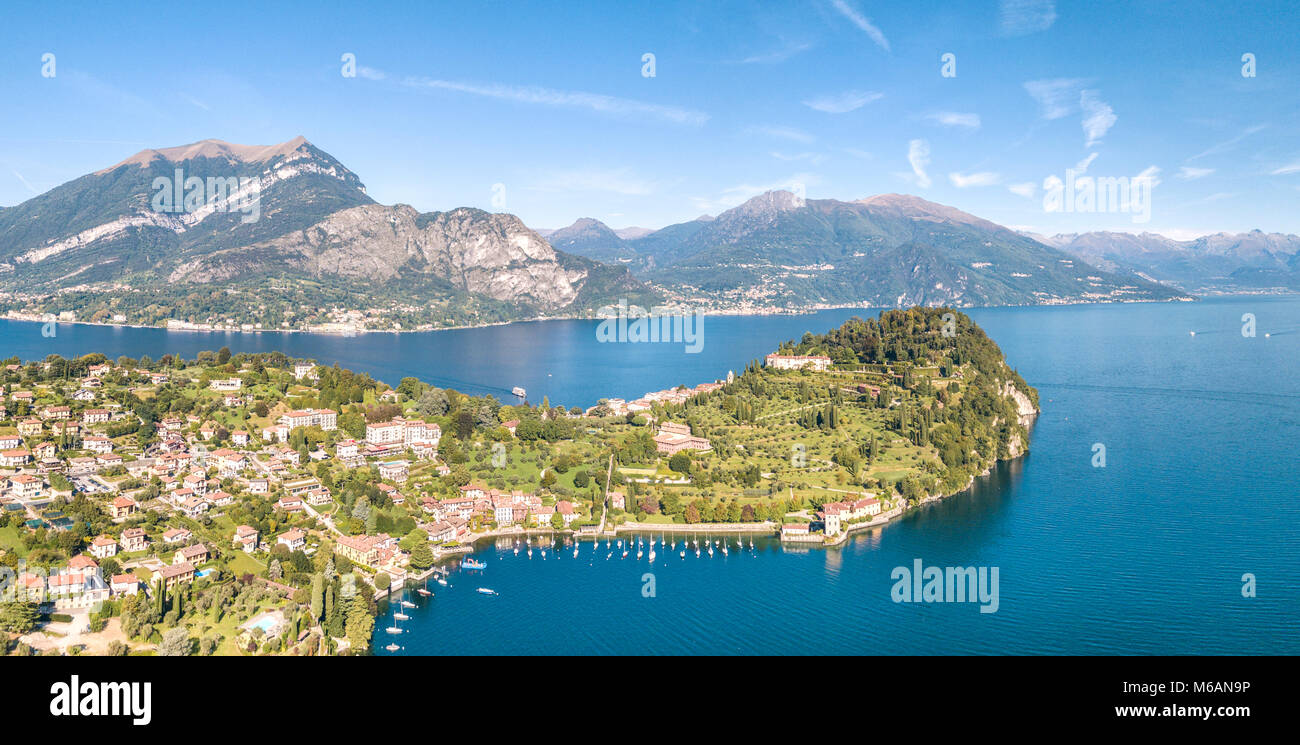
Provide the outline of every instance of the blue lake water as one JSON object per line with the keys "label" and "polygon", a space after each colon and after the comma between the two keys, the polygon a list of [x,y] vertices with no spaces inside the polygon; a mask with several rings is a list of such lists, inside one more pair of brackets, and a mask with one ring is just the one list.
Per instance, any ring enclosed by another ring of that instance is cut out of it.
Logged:
{"label": "blue lake water", "polygon": [[[1000,467],[971,491],[924,508],[835,549],[792,549],[770,540],[724,558],[660,556],[654,566],[583,550],[528,559],[486,544],[478,554],[488,568],[452,572],[450,588],[432,585],[436,598],[420,600],[403,635],[387,635],[392,611],[380,617],[374,645],[401,644],[398,654],[1009,653],[1223,654],[1300,653],[1300,455],[1300,298],[1218,298],[1196,303],[977,309],[969,311],[1043,399],[1028,458]],[[597,344],[592,321],[555,321],[460,331],[347,338],[296,334],[210,334],[63,325],[54,339],[41,338],[39,324],[0,322],[0,355],[39,358],[51,353],[185,354],[227,345],[234,351],[276,350],[363,370],[394,385],[404,374],[479,394],[524,385],[533,399],[573,405],[717,378],[808,330],[822,331],[864,311],[839,310],[801,316],[707,318],[703,351],[690,356],[680,344]],[[927,566],[986,566],[999,568],[999,611],[981,614],[976,604],[893,603],[891,570],[919,559]],[[1257,336],[1241,336],[1243,313],[1256,316]],[[1245,574],[1255,576],[1256,598],[1241,595]],[[1096,443],[1106,447],[1106,467],[1092,466]],[[646,573],[654,574],[654,597],[643,597]],[[474,592],[479,585],[499,591],[496,597]]]}

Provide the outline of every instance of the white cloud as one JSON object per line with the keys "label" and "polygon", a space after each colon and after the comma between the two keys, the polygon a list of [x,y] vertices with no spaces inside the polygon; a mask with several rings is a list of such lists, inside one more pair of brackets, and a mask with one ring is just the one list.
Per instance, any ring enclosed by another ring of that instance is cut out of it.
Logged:
{"label": "white cloud", "polygon": [[1268,124],[1260,124],[1249,127],[1236,136],[1225,141],[1218,143],[1203,151],[1187,159],[1190,161],[1229,150],[1234,147],[1247,137],[1267,128]]}
{"label": "white cloud", "polygon": [[1017,36],[1044,31],[1051,27],[1057,17],[1054,0],[1000,0],[1000,20],[1002,33],[1007,36]]}
{"label": "white cloud", "polygon": [[931,180],[925,170],[930,162],[930,150],[929,143],[923,139],[914,139],[909,142],[908,157],[917,184],[923,188],[928,188],[931,184]]}
{"label": "white cloud", "polygon": [[791,127],[763,125],[759,125],[746,128],[745,132],[749,134],[756,134],[771,137],[780,138],[802,143],[810,143],[814,141],[815,137],[805,132]]}
{"label": "white cloud", "polygon": [[404,83],[409,86],[422,89],[447,90],[514,102],[586,109],[625,118],[646,118],[699,127],[710,119],[708,114],[688,109],[586,92],[561,90],[534,86],[518,86],[503,84],[480,84],[425,78],[408,78]]}
{"label": "white cloud", "polygon": [[1023,197],[1032,199],[1035,195],[1037,191],[1037,185],[1033,182],[1023,182],[1009,185],[1008,190],[1012,193]]}
{"label": "white cloud", "polygon": [[1154,188],[1162,183],[1159,178],[1161,171],[1159,167],[1152,165],[1145,169],[1136,176],[1134,180],[1149,180],[1151,188]]}
{"label": "white cloud", "polygon": [[1300,159],[1291,163],[1281,166],[1270,172],[1270,175],[1288,175],[1298,173],[1300,173]]}
{"label": "white cloud", "polygon": [[1081,79],[1057,78],[1028,81],[1023,84],[1027,92],[1039,103],[1042,117],[1049,120],[1058,119],[1068,115],[1075,109],[1077,97],[1076,91],[1087,81]]}
{"label": "white cloud", "polygon": [[373,80],[384,80],[388,77],[383,71],[373,68],[362,66],[357,69],[357,74],[364,79]]}
{"label": "white cloud", "polygon": [[39,190],[30,183],[28,181],[24,176],[15,169],[11,169],[12,174],[33,194],[40,194]]}
{"label": "white cloud", "polygon": [[882,93],[871,91],[855,91],[832,95],[821,96],[804,101],[804,105],[821,112],[837,114],[850,112],[883,97]]}
{"label": "white cloud", "polygon": [[879,46],[886,51],[890,51],[890,46],[882,31],[871,23],[870,19],[863,15],[844,0],[832,0],[832,4],[835,9],[866,34]]}
{"label": "white cloud", "polygon": [[1186,166],[1182,166],[1178,175],[1179,178],[1189,180],[1198,179],[1210,175],[1216,171],[1212,168],[1202,168]]}
{"label": "white cloud", "polygon": [[957,188],[963,188],[995,185],[1000,182],[1001,178],[999,174],[991,172],[982,172],[967,174],[956,172],[949,173],[949,181]]}
{"label": "white cloud", "polygon": [[1089,167],[1096,159],[1100,154],[1096,152],[1092,152],[1087,156],[1076,164],[1074,169],[1076,176],[1085,174]]}
{"label": "white cloud", "polygon": [[946,126],[976,129],[980,127],[981,123],[980,116],[974,113],[944,112],[935,112],[937,113],[928,114],[925,118],[930,121]]}
{"label": "white cloud", "polygon": [[772,151],[771,156],[776,159],[788,162],[801,161],[806,161],[814,165],[819,165],[825,161],[826,157],[824,154],[812,152],[788,153],[777,151]]}
{"label": "white cloud", "polygon": [[1100,99],[1096,91],[1085,90],[1080,93],[1080,106],[1084,114],[1082,125],[1086,138],[1086,147],[1090,147],[1099,141],[1116,122],[1117,118],[1109,104]]}
{"label": "white cloud", "polygon": [[813,47],[808,43],[788,43],[775,51],[757,54],[739,60],[739,64],[767,64],[781,62],[807,50]]}

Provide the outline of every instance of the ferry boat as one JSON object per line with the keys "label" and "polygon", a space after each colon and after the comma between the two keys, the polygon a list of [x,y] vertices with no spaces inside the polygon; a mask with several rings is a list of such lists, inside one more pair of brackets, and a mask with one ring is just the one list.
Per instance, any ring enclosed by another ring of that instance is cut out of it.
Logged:
{"label": "ferry boat", "polygon": [[523,387],[515,386],[511,391],[513,395],[517,397],[522,399],[526,398],[526,391]]}
{"label": "ferry boat", "polygon": [[479,587],[476,591],[481,594],[490,595],[494,596],[499,594],[497,592],[491,589],[483,587]]}

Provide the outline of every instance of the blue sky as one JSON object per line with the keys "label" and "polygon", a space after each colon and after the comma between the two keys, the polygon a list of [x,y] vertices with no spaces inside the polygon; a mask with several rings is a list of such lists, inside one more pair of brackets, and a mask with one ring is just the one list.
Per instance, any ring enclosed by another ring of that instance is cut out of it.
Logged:
{"label": "blue sky", "polygon": [[[913,193],[1010,226],[1052,233],[1100,229],[1161,232],[1179,237],[1222,230],[1300,231],[1300,13],[1292,2],[1083,2],[1032,0],[885,3],[866,0],[816,0],[806,3],[594,2],[483,2],[170,4],[24,4],[7,8],[0,34],[0,205],[11,205],[142,150],[212,138],[264,145],[302,135],[358,173],[375,199],[434,211],[466,205],[516,213],[533,227],[559,227],[587,215],[620,226],[657,227],[725,209],[768,188],[800,186],[809,198],[855,199],[886,192]],[[1044,180],[1086,162],[1089,176],[1154,178],[1150,221],[1136,224],[1131,213],[1049,213],[1043,203]],[[356,55],[358,76],[342,75],[344,53]],[[1256,77],[1242,77],[1242,55],[1255,55]],[[45,53],[55,54],[55,77],[41,76]],[[946,53],[956,56],[956,77],[941,75]],[[655,55],[655,77],[642,75],[645,53]],[[504,206],[493,205],[494,184],[504,184]]]}

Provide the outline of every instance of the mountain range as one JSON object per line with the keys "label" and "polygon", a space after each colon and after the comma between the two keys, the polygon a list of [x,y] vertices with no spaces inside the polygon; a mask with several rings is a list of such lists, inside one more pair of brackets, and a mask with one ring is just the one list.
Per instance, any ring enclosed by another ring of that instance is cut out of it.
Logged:
{"label": "mountain range", "polygon": [[1254,231],[1238,234],[1218,233],[1184,241],[1177,241],[1155,233],[1134,234],[1103,232],[1033,236],[1036,240],[1061,249],[1101,268],[1116,272],[1137,275],[1194,293],[1219,293],[1300,290],[1300,236]]}
{"label": "mountain range", "polygon": [[425,214],[407,205],[382,206],[369,197],[360,178],[331,156],[301,137],[277,145],[251,146],[208,140],[175,148],[149,149],[12,207],[0,208],[0,311],[27,313],[71,312],[80,320],[157,324],[172,321],[271,328],[432,328],[543,317],[587,315],[622,298],[640,306],[671,301],[706,310],[775,310],[832,306],[973,306],[1182,299],[1203,292],[1300,289],[1300,237],[1275,234],[1217,234],[1182,243],[1154,234],[1094,233],[1048,236],[1021,233],[951,207],[908,195],[884,194],[854,201],[803,199],[785,190],[763,193],[725,212],[657,229],[613,229],[590,217],[556,230],[531,230],[517,216],[465,207]]}
{"label": "mountain range", "polygon": [[211,139],[181,147],[145,151],[0,212],[0,302],[9,309],[75,313],[78,319],[158,323],[167,320],[291,329],[336,322],[382,328],[436,327],[559,315],[581,315],[622,298],[650,303],[659,297],[622,268],[556,250],[515,216],[467,208],[424,214],[407,205],[382,206],[369,197],[360,179],[334,158],[300,137],[274,146],[243,146]]}
{"label": "mountain range", "polygon": [[637,238],[625,239],[598,221],[586,219],[550,234],[553,245],[599,260],[619,262],[675,299],[728,304],[738,307],[797,307],[858,304],[888,307],[918,305],[979,306],[1174,299],[1186,293],[1133,274],[1100,269],[1072,254],[968,213],[909,195],[887,194],[849,202],[830,199],[802,199],[788,191],[772,191],[755,197],[719,215],[676,224]]}

